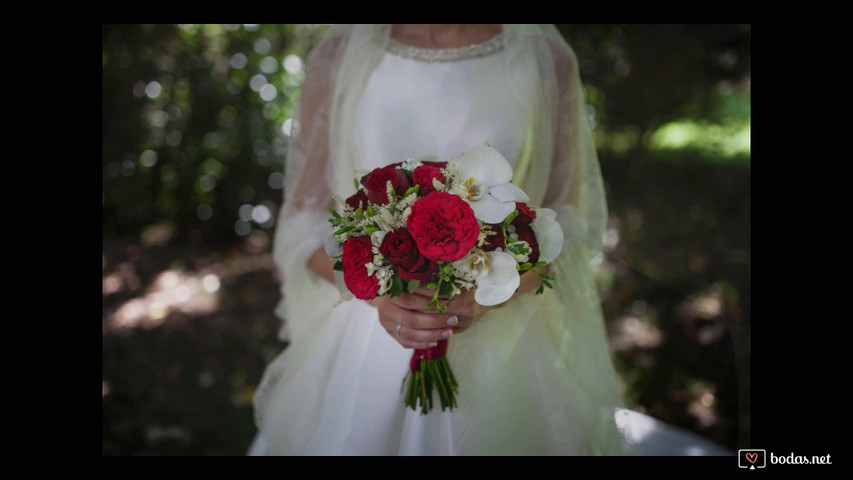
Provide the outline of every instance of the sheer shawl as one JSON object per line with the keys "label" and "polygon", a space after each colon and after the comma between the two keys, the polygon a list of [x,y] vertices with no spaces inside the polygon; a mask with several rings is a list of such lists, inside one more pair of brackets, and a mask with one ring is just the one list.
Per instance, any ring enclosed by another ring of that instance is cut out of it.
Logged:
{"label": "sheer shawl", "polygon": [[[586,111],[576,55],[554,26],[504,25],[507,70],[513,92],[530,103],[525,140],[517,160],[513,181],[529,194],[531,205],[555,209],[566,240],[561,254],[550,266],[556,277],[553,290],[542,296],[520,295],[488,315],[462,335],[454,336],[448,356],[458,377],[478,380],[460,384],[460,408],[453,412],[454,453],[555,453],[608,454],[624,452],[613,419],[614,410],[623,406],[609,352],[597,293],[588,262],[601,248],[607,213],[601,175]],[[278,219],[273,255],[282,276],[282,297],[275,311],[283,321],[280,337],[297,345],[314,319],[331,313],[333,300],[305,306],[306,289],[329,288],[306,267],[307,260],[330,233],[327,208],[333,207],[331,192],[346,196],[353,188],[353,179],[364,173],[364,163],[352,141],[356,107],[370,75],[383,56],[390,40],[390,25],[333,25],[309,57],[285,170],[284,200]],[[275,407],[270,388],[260,388],[255,398],[256,423],[271,444],[280,434],[267,411]],[[519,402],[494,402],[496,395],[514,396],[518,390],[540,390],[539,401],[527,404],[528,413],[507,409]],[[516,430],[502,432],[517,439],[511,444],[496,440],[488,425],[508,416],[518,417]],[[548,352],[534,372],[529,371],[531,362],[513,363],[513,358],[533,352]],[[274,382],[275,373],[267,371],[261,387]],[[526,371],[517,371],[513,365],[526,365]],[[545,439],[540,432],[551,432]]]}

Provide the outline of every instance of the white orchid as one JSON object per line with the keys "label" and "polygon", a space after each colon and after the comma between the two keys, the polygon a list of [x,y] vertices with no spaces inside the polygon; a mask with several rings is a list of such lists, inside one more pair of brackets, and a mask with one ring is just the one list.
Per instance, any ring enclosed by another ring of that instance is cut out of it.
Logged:
{"label": "white orchid", "polygon": [[564,236],[563,231],[560,225],[556,220],[556,212],[548,208],[536,208],[536,218],[532,221],[531,226],[536,236],[540,254],[539,261],[543,261],[549,263],[559,255],[562,249],[564,241]]}
{"label": "white orchid", "polygon": [[476,302],[481,305],[488,306],[498,305],[510,299],[520,285],[520,276],[517,269],[517,263],[511,254],[498,250],[489,252],[475,252],[453,263],[454,272],[461,277],[475,282],[477,287],[474,297]]}
{"label": "white orchid", "polygon": [[487,145],[482,145],[464,153],[454,162],[456,169],[457,178],[452,191],[458,195],[469,204],[475,214],[476,218],[486,223],[495,224],[504,220],[516,207],[514,202],[527,202],[530,198],[518,187],[510,183],[513,173],[511,164],[495,149]]}
{"label": "white orchid", "polygon": [[340,258],[343,253],[343,249],[342,244],[335,236],[330,234],[326,239],[324,243],[324,247],[327,254],[330,258]]}

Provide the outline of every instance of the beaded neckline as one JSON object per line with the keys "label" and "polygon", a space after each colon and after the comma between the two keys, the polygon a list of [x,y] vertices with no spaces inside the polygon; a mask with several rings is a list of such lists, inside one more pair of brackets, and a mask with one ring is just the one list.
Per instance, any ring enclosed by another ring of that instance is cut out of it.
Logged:
{"label": "beaded neckline", "polygon": [[406,58],[423,62],[451,62],[480,57],[499,51],[506,45],[506,37],[503,31],[486,41],[466,46],[451,48],[433,48],[417,47],[401,43],[396,40],[391,39],[387,49],[389,53]]}

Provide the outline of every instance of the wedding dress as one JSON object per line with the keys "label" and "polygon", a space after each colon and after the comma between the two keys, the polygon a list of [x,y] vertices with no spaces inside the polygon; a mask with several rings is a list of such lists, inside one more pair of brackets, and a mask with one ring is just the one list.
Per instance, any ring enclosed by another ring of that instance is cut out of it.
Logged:
{"label": "wedding dress", "polygon": [[[278,220],[273,257],[283,275],[282,298],[275,312],[283,321],[280,337],[291,343],[265,370],[254,400],[258,433],[252,453],[271,455],[568,455],[625,454],[631,450],[613,415],[623,406],[608,348],[600,306],[588,261],[601,247],[606,211],[600,172],[587,118],[575,56],[554,27],[504,25],[502,33],[483,43],[456,49],[413,48],[391,40],[388,26],[335,25],[310,56],[286,172],[285,198]],[[354,192],[353,181],[373,168],[429,154],[444,162],[487,141],[513,164],[516,182],[530,197],[530,204],[555,209],[566,238],[562,253],[550,266],[557,280],[543,295],[521,294],[486,315],[470,328],[449,340],[448,359],[459,383],[458,408],[447,412],[437,408],[425,416],[404,407],[401,389],[412,352],[399,345],[380,325],[375,307],[356,299],[337,304],[338,288],[309,271],[304,264],[330,233],[327,209],[333,192],[345,198]]]}

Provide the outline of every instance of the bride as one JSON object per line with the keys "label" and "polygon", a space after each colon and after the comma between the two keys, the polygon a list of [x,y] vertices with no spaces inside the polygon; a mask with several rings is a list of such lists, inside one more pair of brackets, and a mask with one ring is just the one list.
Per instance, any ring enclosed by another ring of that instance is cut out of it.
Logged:
{"label": "bride", "polygon": [[[279,336],[291,344],[267,367],[254,400],[257,435],[251,453],[271,455],[571,455],[626,454],[630,449],[613,416],[623,406],[608,348],[598,296],[589,267],[589,259],[599,251],[607,213],[600,172],[585,109],[577,58],[554,26],[507,25],[333,25],[310,55],[286,168],[285,196],[275,235],[274,258],[283,277],[282,298],[275,312],[284,322]],[[456,297],[443,315],[423,310],[425,288],[397,298],[381,297],[369,303],[357,300],[336,303],[340,295],[333,281],[332,263],[322,247],[330,232],[327,209],[334,206],[332,192],[345,197],[353,192],[353,180],[377,167],[430,154],[442,162],[487,141],[514,165],[513,182],[530,195],[530,205],[555,209],[566,240],[561,255],[548,266],[555,277],[554,288],[534,296],[539,278],[527,274],[513,298],[495,308],[479,307],[469,294]],[[400,389],[414,348],[425,348],[443,338],[450,338],[447,357],[459,383],[458,408],[451,411],[434,410],[427,415],[405,408]]]}

